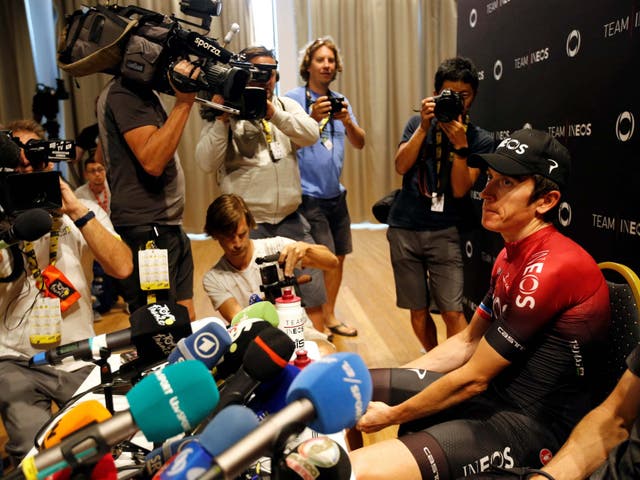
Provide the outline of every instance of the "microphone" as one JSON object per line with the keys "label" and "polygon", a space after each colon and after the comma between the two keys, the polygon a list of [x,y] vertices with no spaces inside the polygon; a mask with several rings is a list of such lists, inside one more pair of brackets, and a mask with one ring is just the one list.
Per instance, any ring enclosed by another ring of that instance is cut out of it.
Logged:
{"label": "microphone", "polygon": [[199,433],[207,422],[216,416],[220,410],[231,404],[245,404],[257,386],[263,381],[273,378],[284,369],[295,347],[291,339],[284,332],[270,326],[262,330],[259,334],[249,345],[243,358],[243,362],[237,372],[229,377],[220,387],[220,400],[216,408],[208,417],[193,433]]}
{"label": "microphone", "polygon": [[149,442],[159,442],[192,428],[200,422],[217,405],[219,393],[211,374],[200,361],[187,360],[150,373],[135,385],[126,395],[130,408],[116,413],[110,418],[100,423],[89,425],[68,436],[59,444],[24,459],[20,467],[9,477],[13,479],[29,479],[46,477],[67,466],[75,467],[94,463],[102,456],[110,451],[111,447],[128,439],[140,429]]}
{"label": "microphone", "polygon": [[302,370],[294,365],[288,364],[278,375],[277,377],[272,380],[261,383],[255,390],[254,395],[248,403],[247,406],[253,410],[258,417],[262,419],[268,415],[276,413],[281,410],[286,406],[286,395],[293,381]]}
{"label": "microphone", "polygon": [[12,140],[11,136],[5,131],[0,131],[0,169],[6,168],[9,169],[14,169],[18,167],[20,163],[20,146]]}
{"label": "microphone", "polygon": [[154,478],[161,480],[188,480],[197,478],[210,468],[214,458],[259,426],[259,422],[255,414],[249,408],[239,405],[229,405],[220,412],[207,426],[199,437],[199,442],[192,442],[158,472]]}
{"label": "microphone", "polygon": [[160,470],[164,465],[167,462],[177,454],[188,444],[199,441],[199,436],[186,436],[164,444],[145,455],[144,460],[145,460],[140,473],[143,478],[150,478]]}
{"label": "microphone", "polygon": [[74,342],[35,354],[29,361],[30,366],[57,365],[66,361],[99,359],[101,349],[116,350],[135,346],[139,356],[149,363],[157,362],[166,359],[176,345],[178,340],[191,334],[191,325],[186,308],[181,305],[173,303],[156,303],[143,306],[130,316],[130,328],[125,329]]}
{"label": "microphone", "polygon": [[223,380],[238,370],[242,364],[244,355],[249,345],[263,329],[270,327],[269,323],[263,320],[255,319],[248,319],[230,327],[228,331],[233,341],[219,363],[213,369],[213,374],[217,381]]}
{"label": "microphone", "polygon": [[231,326],[235,325],[247,319],[259,319],[267,321],[274,327],[278,327],[279,323],[279,317],[275,307],[270,301],[259,301],[244,308],[234,316],[230,322]]}
{"label": "microphone", "polygon": [[214,367],[226,352],[231,344],[231,337],[225,326],[215,321],[211,321],[197,331],[185,338],[180,339],[172,352],[168,356],[168,363],[174,363],[190,359],[200,360],[206,367],[210,369]]}
{"label": "microphone", "polygon": [[215,410],[220,410],[231,404],[245,404],[256,388],[261,382],[275,378],[288,364],[288,360],[294,352],[295,344],[286,333],[274,327],[269,327],[261,331],[258,335],[249,345],[244,355],[242,364],[236,373],[229,377],[220,387],[220,402]]}
{"label": "microphone", "polygon": [[353,426],[364,413],[372,396],[372,381],[368,370],[361,357],[353,353],[342,352],[326,356],[316,361],[301,371],[292,384],[287,395],[288,405],[279,412],[264,419],[259,427],[237,442],[233,446],[216,456],[213,466],[201,476],[199,480],[233,479],[259,458],[280,451],[289,437],[302,431],[306,425],[320,433],[327,434],[336,432]]}
{"label": "microphone", "polygon": [[273,478],[280,480],[294,480],[302,478],[311,478],[321,480],[348,480],[351,476],[351,467],[347,452],[335,441],[327,437],[309,438],[297,446],[295,450],[282,459],[274,466],[275,474]]}
{"label": "microphone", "polygon": [[223,42],[223,46],[227,46],[231,41],[234,35],[238,33],[240,30],[240,26],[236,23],[232,23],[230,29],[224,37]]}
{"label": "microphone", "polygon": [[49,213],[42,209],[31,209],[25,211],[17,216],[11,226],[4,230],[0,231],[0,250],[6,248],[23,240],[28,241],[34,241],[46,234],[51,230],[52,224],[52,219]]}
{"label": "microphone", "polygon": [[109,419],[112,415],[103,404],[96,400],[89,400],[76,404],[65,413],[46,434],[42,442],[42,447],[49,448],[59,444],[64,438],[86,426],[93,423],[98,423]]}

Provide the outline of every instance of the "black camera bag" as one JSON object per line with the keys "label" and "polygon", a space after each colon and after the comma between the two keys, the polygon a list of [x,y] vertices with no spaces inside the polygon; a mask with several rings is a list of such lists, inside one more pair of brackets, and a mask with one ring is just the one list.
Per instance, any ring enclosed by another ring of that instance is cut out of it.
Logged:
{"label": "black camera bag", "polygon": [[165,17],[163,22],[159,23],[150,19],[140,18],[138,27],[132,35],[128,38],[120,67],[120,73],[124,77],[143,84],[148,84],[153,80],[159,68],[163,66],[163,53],[166,41],[172,30],[174,23]]}
{"label": "black camera bag", "polygon": [[78,10],[66,18],[66,25],[61,34],[58,49],[58,65],[65,71],[74,76],[83,76],[95,73],[117,73],[121,64],[124,46],[133,28],[137,26],[139,20],[123,17],[106,7],[98,5],[99,6]]}

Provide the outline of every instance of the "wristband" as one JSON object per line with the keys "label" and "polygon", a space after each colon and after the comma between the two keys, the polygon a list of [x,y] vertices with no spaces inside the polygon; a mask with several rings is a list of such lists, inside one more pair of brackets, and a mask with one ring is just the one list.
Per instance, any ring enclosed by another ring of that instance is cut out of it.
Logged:
{"label": "wristband", "polygon": [[91,219],[95,218],[95,213],[91,210],[89,210],[85,215],[81,217],[74,221],[75,226],[79,229],[80,229],[86,225]]}
{"label": "wristband", "polygon": [[467,147],[463,147],[458,149],[454,148],[451,148],[451,152],[459,156],[464,158],[469,156],[471,150]]}

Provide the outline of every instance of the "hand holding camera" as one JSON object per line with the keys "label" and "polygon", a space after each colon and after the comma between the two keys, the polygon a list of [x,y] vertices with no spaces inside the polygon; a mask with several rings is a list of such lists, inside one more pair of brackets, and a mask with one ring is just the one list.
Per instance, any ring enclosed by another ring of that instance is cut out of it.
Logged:
{"label": "hand holding camera", "polygon": [[318,122],[329,115],[337,119],[341,119],[341,113],[345,108],[344,97],[338,97],[320,96],[312,105],[311,113],[310,116]]}

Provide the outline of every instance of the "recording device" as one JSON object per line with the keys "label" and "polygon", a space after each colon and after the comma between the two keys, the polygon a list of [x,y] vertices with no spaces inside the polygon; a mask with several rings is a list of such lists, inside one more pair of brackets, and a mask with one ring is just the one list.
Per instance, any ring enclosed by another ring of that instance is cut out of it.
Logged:
{"label": "recording device", "polygon": [[294,277],[285,277],[281,271],[278,261],[281,252],[276,252],[275,254],[259,257],[255,260],[256,264],[261,265],[260,269],[261,282],[260,289],[265,295],[265,300],[275,304],[275,299],[282,295],[282,288],[288,286],[294,286],[312,281],[310,275],[302,275],[298,278]]}
{"label": "recording device", "polygon": [[17,215],[13,222],[5,221],[0,222],[0,250],[4,249],[21,241],[34,241],[41,237],[50,231],[52,224],[52,219],[49,213],[42,209],[31,209]]}
{"label": "recording device", "polygon": [[130,408],[116,413],[110,418],[102,422],[88,425],[68,436],[59,444],[24,459],[20,468],[5,478],[13,480],[37,478],[44,478],[68,466],[73,468],[94,463],[115,445],[128,439],[139,430],[152,442],[159,442],[192,428],[201,421],[217,405],[219,394],[211,374],[202,363],[191,360],[171,365],[148,375],[130,390],[126,395]]}
{"label": "recording device", "polygon": [[331,104],[331,112],[330,110],[331,115],[334,115],[340,113],[344,107],[343,103],[345,99],[344,97],[329,97],[329,100]]}
{"label": "recording device", "polygon": [[59,100],[65,100],[69,99],[69,94],[66,89],[63,79],[57,77],[56,82],[56,89],[41,83],[36,84],[36,92],[32,100],[32,112],[36,121],[41,122],[42,118],[46,117],[47,121],[43,125],[49,138],[54,138],[58,137],[59,131],[59,124],[57,120],[57,116],[59,111]]}
{"label": "recording device", "polygon": [[301,432],[306,425],[320,433],[329,434],[353,426],[364,413],[372,396],[372,384],[369,372],[361,357],[356,354],[344,352],[325,356],[302,370],[293,382],[287,395],[287,406],[279,412],[266,418],[257,428],[223,452],[215,457],[213,466],[201,476],[200,480],[228,479],[235,478],[260,457],[283,451],[284,446],[291,436]]}
{"label": "recording device", "polygon": [[30,140],[24,144],[8,130],[1,130],[0,135],[0,220],[7,216],[11,217],[31,209],[43,209],[51,211],[61,208],[62,202],[59,181],[59,173],[54,171],[38,171],[31,173],[19,173],[15,171],[20,164],[20,153],[22,148],[27,159],[35,170],[42,170],[48,162],[72,161],[75,157],[75,143],[70,140]]}
{"label": "recording device", "polygon": [[456,92],[449,89],[444,89],[441,93],[433,98],[435,102],[434,113],[438,121],[445,123],[458,119],[464,108],[464,103],[462,98],[459,93]]}

